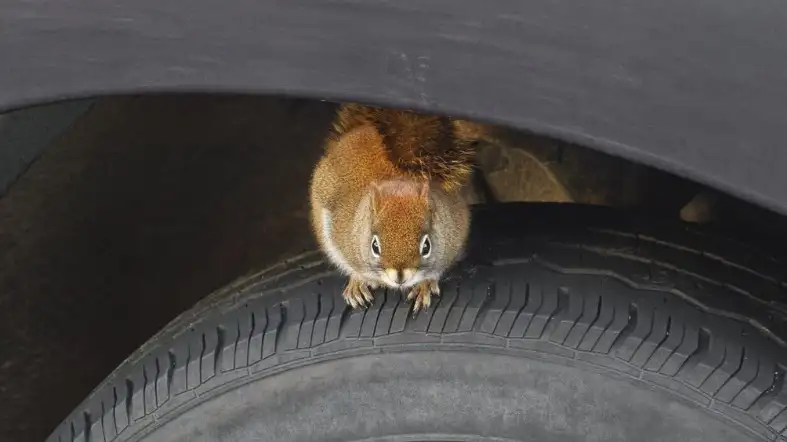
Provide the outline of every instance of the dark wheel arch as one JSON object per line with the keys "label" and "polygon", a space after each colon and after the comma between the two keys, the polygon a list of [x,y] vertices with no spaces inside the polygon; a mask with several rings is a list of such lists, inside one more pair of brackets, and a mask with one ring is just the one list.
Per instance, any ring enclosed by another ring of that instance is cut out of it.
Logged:
{"label": "dark wheel arch", "polygon": [[53,100],[107,94],[158,92],[232,92],[285,94],[318,98],[365,101],[461,115],[506,124],[573,141],[691,178],[787,214],[787,149],[781,148],[787,104],[787,4],[776,0],[745,2],[734,0],[612,0],[601,2],[510,0],[485,1],[455,0],[375,2],[303,0],[254,2],[234,0],[218,3],[205,1],[112,0],[38,1],[10,0],[0,6],[0,110]]}

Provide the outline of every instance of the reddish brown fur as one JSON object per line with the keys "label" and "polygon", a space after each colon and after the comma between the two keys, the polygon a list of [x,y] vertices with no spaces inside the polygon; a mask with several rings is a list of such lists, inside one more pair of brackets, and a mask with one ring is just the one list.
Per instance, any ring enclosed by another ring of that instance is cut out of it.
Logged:
{"label": "reddish brown fur", "polygon": [[381,243],[385,245],[381,255],[380,264],[385,268],[401,269],[417,267],[420,258],[419,249],[419,242],[429,221],[428,184],[417,185],[411,182],[390,181],[374,185],[372,202],[373,220],[373,232],[380,237]]}
{"label": "reddish brown fur", "polygon": [[[322,208],[328,209],[334,216],[334,241],[348,250],[355,239],[352,232],[356,210],[373,183],[404,178],[403,175],[390,160],[382,144],[382,138],[375,128],[368,126],[360,126],[338,138],[329,139],[326,154],[317,166],[312,183],[312,222],[315,227],[315,233],[322,243],[321,223],[317,209]],[[352,266],[357,267],[361,265],[359,258],[348,252],[346,257]]]}
{"label": "reddish brown fur", "polygon": [[[473,152],[467,130],[459,121],[401,111],[379,109],[357,105],[345,105],[340,108],[333,131],[328,139],[325,154],[316,167],[311,184],[312,225],[320,245],[332,261],[351,278],[343,294],[348,303],[356,307],[371,302],[372,295],[368,287],[392,280],[391,271],[399,271],[402,275],[423,272],[414,282],[408,297],[415,299],[414,310],[428,306],[430,295],[439,293],[438,278],[461,253],[469,226],[469,210],[459,191],[469,178],[472,168]],[[427,232],[434,236],[439,244],[430,256],[422,259],[420,253],[421,237]],[[371,256],[372,235],[377,235],[380,243],[380,257]]]}
{"label": "reddish brown fur", "polygon": [[377,108],[355,104],[347,104],[340,108],[333,129],[332,138],[336,140],[360,127],[373,127],[380,134],[386,155],[395,166],[409,177],[422,178],[436,183],[449,192],[462,186],[470,176],[474,159],[474,150],[471,144],[475,140],[465,128],[466,124],[462,121],[438,116],[424,115],[412,112]]}

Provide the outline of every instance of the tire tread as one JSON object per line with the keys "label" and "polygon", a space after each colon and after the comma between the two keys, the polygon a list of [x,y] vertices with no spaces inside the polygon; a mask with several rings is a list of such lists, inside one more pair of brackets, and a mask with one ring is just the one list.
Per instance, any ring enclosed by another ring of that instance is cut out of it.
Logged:
{"label": "tire tread", "polygon": [[[473,239],[469,259],[449,274],[431,308],[413,317],[410,305],[397,292],[378,290],[373,304],[366,310],[351,311],[342,300],[342,279],[328,269],[317,254],[306,255],[232,287],[233,296],[206,311],[198,321],[188,315],[176,320],[124,363],[53,432],[48,441],[84,442],[128,440],[194,404],[201,395],[210,395],[244,380],[273,373],[300,362],[340,356],[345,352],[396,351],[444,345],[478,345],[506,351],[526,350],[571,358],[650,383],[720,413],[771,441],[787,434],[787,391],[784,387],[787,331],[787,290],[777,257],[733,240],[721,241],[704,233],[682,228],[664,229],[610,215],[609,211],[584,208],[543,208],[531,227],[513,226],[517,217],[478,216],[481,234]],[[557,221],[568,211],[588,221],[586,227],[566,226]]]}

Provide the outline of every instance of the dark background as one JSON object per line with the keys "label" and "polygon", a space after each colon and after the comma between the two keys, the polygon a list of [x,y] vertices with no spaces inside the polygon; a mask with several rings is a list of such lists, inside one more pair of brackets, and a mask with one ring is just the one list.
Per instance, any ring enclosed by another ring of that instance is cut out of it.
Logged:
{"label": "dark background", "polygon": [[243,97],[147,97],[101,100],[57,140],[0,201],[0,437],[4,441],[42,441],[67,414],[130,353],[175,316],[212,291],[247,273],[314,246],[307,222],[306,182],[321,149],[322,136],[333,113],[333,104]]}

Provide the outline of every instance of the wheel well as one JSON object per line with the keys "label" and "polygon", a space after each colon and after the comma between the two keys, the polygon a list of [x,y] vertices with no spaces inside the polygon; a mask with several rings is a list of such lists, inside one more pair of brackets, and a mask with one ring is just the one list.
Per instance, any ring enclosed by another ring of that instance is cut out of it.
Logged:
{"label": "wheel well", "polygon": [[[25,416],[46,414],[41,431],[49,430],[68,410],[147,337],[206,295],[240,277],[314,247],[308,221],[306,186],[312,168],[321,153],[324,135],[333,117],[335,103],[276,97],[212,95],[155,95],[100,98],[29,165],[0,200],[0,293],[12,293],[12,297],[0,299],[9,318],[2,318],[12,332],[15,363],[0,368],[0,379],[15,379],[12,394],[23,399],[17,410]],[[707,187],[652,168],[552,138],[495,126],[478,146],[482,153],[479,164],[499,200],[518,201],[560,201],[621,207],[678,222],[682,207]],[[770,247],[785,238],[783,217],[726,195],[714,193],[720,202],[712,227],[729,230]],[[67,385],[58,385],[58,397],[40,396],[40,379],[53,367],[81,367]],[[49,403],[46,410],[37,409],[42,402]]]}

